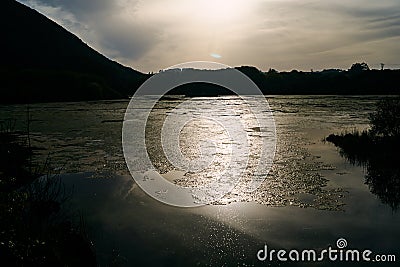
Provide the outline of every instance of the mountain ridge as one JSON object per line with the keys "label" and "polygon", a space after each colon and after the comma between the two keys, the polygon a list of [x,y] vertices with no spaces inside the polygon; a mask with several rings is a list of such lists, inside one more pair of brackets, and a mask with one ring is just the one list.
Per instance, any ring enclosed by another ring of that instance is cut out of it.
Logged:
{"label": "mountain ridge", "polygon": [[75,35],[37,11],[14,0],[3,0],[0,4],[3,13],[0,19],[4,35],[3,48],[4,54],[0,66],[0,71],[2,79],[2,85],[1,102],[25,102],[91,100],[121,98],[131,95],[134,91],[149,76],[131,68],[109,59],[92,48]]}

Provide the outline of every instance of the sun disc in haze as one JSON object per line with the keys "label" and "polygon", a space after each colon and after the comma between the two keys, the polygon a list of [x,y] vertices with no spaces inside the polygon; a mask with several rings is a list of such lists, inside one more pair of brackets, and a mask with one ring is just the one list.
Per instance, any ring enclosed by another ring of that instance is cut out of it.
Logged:
{"label": "sun disc in haze", "polygon": [[196,13],[205,23],[209,23],[216,24],[230,22],[235,19],[241,16],[246,5],[246,2],[243,0],[203,0],[201,1],[195,1],[193,5]]}

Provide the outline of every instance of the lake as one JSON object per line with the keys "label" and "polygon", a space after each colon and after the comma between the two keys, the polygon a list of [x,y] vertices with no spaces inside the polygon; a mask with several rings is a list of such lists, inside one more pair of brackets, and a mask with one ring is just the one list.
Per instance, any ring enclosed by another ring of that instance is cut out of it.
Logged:
{"label": "lake", "polygon": [[[400,214],[388,202],[385,192],[374,190],[374,184],[365,180],[366,171],[363,166],[355,166],[346,161],[332,144],[324,142],[324,138],[333,133],[349,132],[368,128],[368,114],[374,110],[375,104],[382,97],[374,96],[266,96],[275,120],[276,134],[276,153],[272,167],[257,190],[249,192],[238,186],[210,205],[194,208],[181,208],[169,206],[158,202],[144,193],[133,180],[127,168],[121,143],[123,122],[128,100],[88,102],[35,104],[29,106],[31,142],[36,147],[34,161],[39,165],[48,160],[51,173],[58,173],[67,188],[73,188],[72,196],[68,203],[68,210],[79,212],[84,215],[99,261],[103,265],[113,262],[125,266],[189,266],[194,265],[205,266],[293,266],[353,266],[353,263],[324,261],[316,263],[299,263],[259,261],[255,254],[267,244],[270,249],[313,249],[320,251],[331,246],[336,248],[336,241],[340,238],[347,239],[348,248],[364,250],[369,249],[375,254],[394,254],[399,258]],[[254,171],[252,162],[259,157],[256,150],[261,138],[268,138],[261,129],[253,126],[251,116],[238,97],[187,98],[179,96],[171,96],[158,102],[146,125],[146,142],[149,156],[158,172],[171,182],[184,186],[202,186],[225,168],[229,151],[224,147],[228,143],[223,129],[217,124],[206,120],[192,121],[181,131],[182,137],[180,145],[185,156],[196,160],[202,152],[197,142],[211,136],[215,143],[214,162],[201,171],[179,173],[163,154],[160,130],[166,117],[178,106],[187,101],[195,101],[194,109],[187,112],[208,112],[214,116],[237,116],[248,122],[247,133],[251,155],[247,172]],[[27,105],[5,105],[0,108],[0,118],[16,119],[16,129],[26,130]],[[400,202],[398,196],[390,201]],[[397,263],[385,263],[395,267]],[[375,266],[386,266],[380,262]]]}

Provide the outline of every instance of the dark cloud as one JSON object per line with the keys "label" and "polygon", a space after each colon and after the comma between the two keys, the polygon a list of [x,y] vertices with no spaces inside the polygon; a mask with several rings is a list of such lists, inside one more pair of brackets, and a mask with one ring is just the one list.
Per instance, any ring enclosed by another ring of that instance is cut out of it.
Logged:
{"label": "dark cloud", "polygon": [[[53,19],[69,30],[76,34],[82,39],[100,52],[113,59],[128,64],[142,57],[159,41],[160,30],[150,25],[146,25],[135,20],[135,6],[138,1],[134,0],[114,1],[106,0],[21,0],[21,2],[31,6]],[[140,68],[140,66],[131,66],[135,68]]]}
{"label": "dark cloud", "polygon": [[[84,18],[92,14],[97,14],[105,12],[109,12],[113,10],[117,7],[117,1],[103,0],[37,0],[36,3],[44,5],[62,9],[70,12],[76,16],[80,18]],[[21,1],[29,4],[30,0],[21,0]]]}
{"label": "dark cloud", "polygon": [[[109,51],[111,56],[127,63],[130,60],[137,60],[157,42],[158,33],[156,29],[151,29],[147,26],[138,24],[133,27],[128,23],[124,23],[114,19],[109,19],[106,23],[102,23],[97,27],[101,31],[102,37],[100,44],[102,47]],[[154,33],[148,33],[149,29]]]}
{"label": "dark cloud", "polygon": [[317,52],[328,51],[338,48],[364,43],[381,40],[387,38],[400,37],[400,4],[395,1],[374,1],[368,0],[342,1],[275,1],[262,3],[259,9],[260,14],[265,16],[265,20],[262,27],[265,29],[278,28],[281,34],[274,37],[281,38],[280,42],[284,45],[302,47],[302,49],[297,50],[301,53],[306,51],[311,52]]}
{"label": "dark cloud", "polygon": [[379,39],[400,36],[400,5],[398,1],[377,1],[366,0],[362,1],[356,1],[345,3],[338,2],[326,3],[320,6],[320,10],[331,13],[338,18],[338,26],[347,27],[354,30],[354,34],[358,36],[360,41],[365,41],[373,39]]}

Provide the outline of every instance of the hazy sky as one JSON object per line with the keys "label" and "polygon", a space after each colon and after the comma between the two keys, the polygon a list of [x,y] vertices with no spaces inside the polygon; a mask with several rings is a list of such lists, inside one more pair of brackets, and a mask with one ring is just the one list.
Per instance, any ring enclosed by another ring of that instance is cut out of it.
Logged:
{"label": "hazy sky", "polygon": [[373,68],[379,68],[379,63],[384,62],[388,68],[400,68],[400,0],[394,0],[303,0],[117,0],[19,0],[49,17],[80,37],[85,42],[110,58],[144,72],[155,71],[183,62],[200,60],[220,62],[231,66],[252,65],[264,70],[271,68],[279,70],[317,70],[325,68],[349,68],[352,63],[365,61]]}

